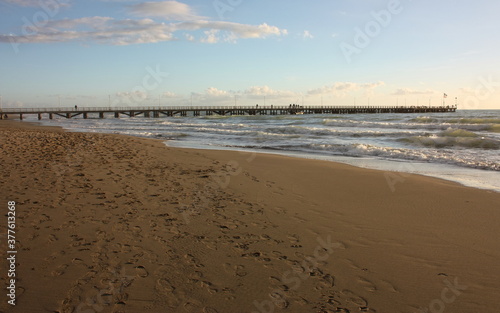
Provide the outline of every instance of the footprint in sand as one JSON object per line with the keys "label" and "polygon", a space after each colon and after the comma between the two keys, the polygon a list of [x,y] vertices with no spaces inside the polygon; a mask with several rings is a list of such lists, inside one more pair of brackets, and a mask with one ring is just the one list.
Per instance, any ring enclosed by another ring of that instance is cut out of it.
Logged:
{"label": "footprint in sand", "polygon": [[169,280],[165,278],[161,278],[157,280],[157,284],[156,285],[159,292],[164,294],[167,293],[167,294],[172,293],[175,289],[175,287],[171,284]]}
{"label": "footprint in sand", "polygon": [[377,289],[376,285],[374,283],[367,279],[363,277],[359,277],[358,280],[358,281],[367,291],[371,292],[375,292]]}
{"label": "footprint in sand", "polygon": [[137,235],[141,233],[142,231],[141,227],[139,226],[135,226],[132,228],[132,232]]}
{"label": "footprint in sand", "polygon": [[190,279],[198,281],[199,280],[204,277],[203,273],[199,271],[193,271],[195,272],[191,272],[188,276]]}
{"label": "footprint in sand", "polygon": [[95,270],[91,270],[86,273],[85,274],[81,279],[81,280],[85,282],[89,282],[91,280],[95,278],[95,276],[99,273]]}
{"label": "footprint in sand", "polygon": [[60,265],[60,266],[56,268],[57,269],[51,272],[52,276],[60,276],[64,274],[66,269],[68,268],[68,266],[67,264],[64,264]]}
{"label": "footprint in sand", "polygon": [[54,242],[58,240],[57,236],[53,234],[50,234],[48,237],[48,241],[50,242]]}
{"label": "footprint in sand", "polygon": [[279,207],[274,207],[276,208],[273,208],[274,213],[279,214],[286,214],[287,212],[287,210],[283,208]]}
{"label": "footprint in sand", "polygon": [[274,276],[270,276],[269,278],[270,284],[274,286],[281,285],[282,283],[281,279],[278,277]]}
{"label": "footprint in sand", "polygon": [[200,302],[196,300],[192,299],[189,299],[191,300],[185,302],[183,305],[184,309],[188,312],[200,312],[200,309],[202,306]]}
{"label": "footprint in sand", "polygon": [[317,284],[315,288],[317,290],[322,290],[331,288],[335,286],[335,278],[329,274],[327,274],[323,276]]}
{"label": "footprint in sand", "polygon": [[366,271],[366,268],[365,268],[361,266],[355,262],[349,259],[346,259],[345,262],[352,268],[358,270]]}
{"label": "footprint in sand", "polygon": [[248,274],[246,270],[245,271],[245,266],[241,265],[237,265],[236,267],[235,265],[235,274],[236,276],[243,277],[247,275]]}
{"label": "footprint in sand", "polygon": [[286,299],[281,293],[272,293],[268,295],[272,298],[272,302],[280,309],[284,309],[288,308],[289,304],[289,303]]}
{"label": "footprint in sand", "polygon": [[102,303],[102,304],[106,305],[110,305],[113,301],[113,294],[109,293],[103,293],[105,294],[100,294],[100,298],[99,298]]}
{"label": "footprint in sand", "polygon": [[80,265],[87,266],[83,260],[79,258],[73,258],[71,262],[75,265]]}
{"label": "footprint in sand", "polygon": [[363,298],[357,295],[353,292],[345,289],[341,291],[341,294],[347,297],[347,301],[352,303],[360,307],[367,307],[367,301]]}
{"label": "footprint in sand", "polygon": [[185,258],[187,263],[194,266],[195,267],[204,267],[204,265],[200,263],[198,259],[196,259],[193,255],[189,254],[184,255],[184,259]]}
{"label": "footprint in sand", "polygon": [[234,275],[239,277],[243,277],[247,275],[248,274],[246,270],[244,265],[233,265],[229,263],[224,263],[223,266],[224,270],[228,273],[230,273]]}
{"label": "footprint in sand", "polygon": [[299,236],[296,234],[291,234],[293,235],[288,235],[287,238],[289,239],[290,243],[295,244],[299,242],[300,242]]}
{"label": "footprint in sand", "polygon": [[136,271],[136,275],[143,278],[147,277],[149,274],[147,270],[146,270],[144,266],[136,266],[135,269]]}
{"label": "footprint in sand", "polygon": [[149,263],[157,264],[158,262],[159,257],[156,253],[149,251],[145,253],[145,260],[151,262]]}
{"label": "footprint in sand", "polygon": [[225,263],[221,266],[223,266],[224,270],[228,273],[232,272],[232,264],[228,263]]}

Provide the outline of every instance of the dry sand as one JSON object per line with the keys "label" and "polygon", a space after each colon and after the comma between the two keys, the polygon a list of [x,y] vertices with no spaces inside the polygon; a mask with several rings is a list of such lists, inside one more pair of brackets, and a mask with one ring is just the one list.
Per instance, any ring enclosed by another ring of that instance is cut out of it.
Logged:
{"label": "dry sand", "polygon": [[57,128],[40,127],[16,121],[0,121],[0,194],[2,215],[1,230],[1,285],[7,287],[6,235],[7,201],[16,201],[16,249],[16,306],[7,305],[7,288],[1,293],[0,312],[83,312],[368,312],[500,312],[500,274],[500,194],[466,187],[433,178],[363,169],[335,163],[261,154],[167,148],[161,141],[123,136],[64,132]]}

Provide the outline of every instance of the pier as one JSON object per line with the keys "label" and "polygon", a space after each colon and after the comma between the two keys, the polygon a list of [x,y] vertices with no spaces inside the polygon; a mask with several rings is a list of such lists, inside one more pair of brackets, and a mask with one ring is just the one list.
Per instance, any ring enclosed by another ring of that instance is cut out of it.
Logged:
{"label": "pier", "polygon": [[104,118],[109,115],[119,118],[120,116],[133,117],[158,118],[162,116],[172,117],[177,116],[207,116],[218,115],[222,116],[241,115],[286,115],[309,114],[370,114],[393,113],[439,113],[456,112],[457,106],[439,106],[435,107],[427,106],[301,106],[297,105],[281,106],[257,106],[211,106],[157,107],[85,107],[63,108],[5,108],[0,111],[0,120],[6,117],[17,116],[22,120],[27,115],[36,115],[40,121],[44,117],[51,119],[57,116],[69,119],[78,117],[83,119],[92,118]]}

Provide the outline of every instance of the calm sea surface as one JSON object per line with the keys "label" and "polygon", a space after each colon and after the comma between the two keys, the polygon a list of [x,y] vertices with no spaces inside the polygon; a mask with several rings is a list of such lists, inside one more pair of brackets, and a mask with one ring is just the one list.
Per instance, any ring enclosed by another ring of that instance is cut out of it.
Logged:
{"label": "calm sea surface", "polygon": [[43,120],[44,125],[58,125],[72,131],[115,133],[162,139],[170,146],[215,149],[248,150],[338,161],[362,167],[416,173],[443,178],[474,187],[500,191],[500,110],[478,110],[474,111],[460,110],[454,113],[408,114],[306,115],[262,116],[227,116],[146,118],[142,117],[129,118],[124,116],[119,119],[113,118],[111,114],[104,119],[87,119],[75,118],[71,120],[60,118],[52,120]]}

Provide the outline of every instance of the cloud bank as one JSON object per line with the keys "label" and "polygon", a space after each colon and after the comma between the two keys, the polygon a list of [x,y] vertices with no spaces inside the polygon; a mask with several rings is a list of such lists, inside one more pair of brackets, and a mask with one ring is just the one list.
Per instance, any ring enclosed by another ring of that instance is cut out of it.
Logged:
{"label": "cloud bank", "polygon": [[129,9],[132,14],[144,17],[160,17],[166,20],[177,21],[208,19],[206,17],[202,17],[197,15],[191,7],[186,4],[175,1],[163,1],[161,2],[144,2],[137,4],[129,6]]}
{"label": "cloud bank", "polygon": [[381,81],[377,81],[379,82],[361,84],[357,83],[349,82],[336,82],[331,85],[327,85],[319,88],[309,90],[308,93],[310,95],[332,95],[340,97],[346,96],[348,93],[357,91],[361,90],[365,92],[365,93],[369,95],[373,93],[376,88],[385,85],[385,83]]}
{"label": "cloud bank", "polygon": [[[93,42],[101,44],[120,45],[140,44],[179,40],[196,41],[211,44],[222,42],[235,42],[239,39],[260,39],[272,36],[283,36],[288,34],[287,30],[266,24],[254,25],[220,21],[212,21],[196,14],[192,8],[186,4],[175,1],[163,1],[161,2],[145,2],[128,6],[128,12],[137,18],[122,19],[100,16],[54,20],[50,19],[34,22],[27,20],[21,28],[20,34],[0,34],[0,42],[16,44],[23,43],[47,43],[77,41],[86,42]],[[31,6],[35,2],[31,0],[9,0],[9,2],[24,6]]]}

